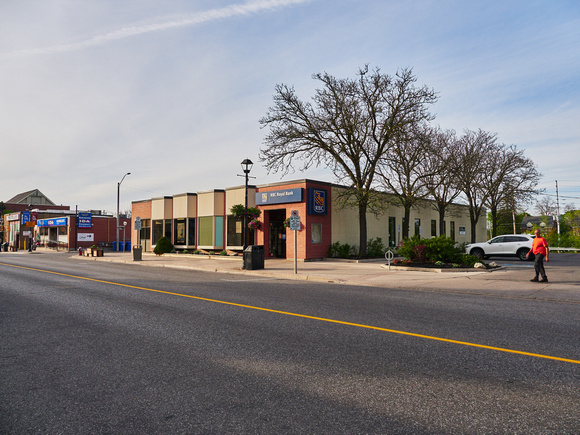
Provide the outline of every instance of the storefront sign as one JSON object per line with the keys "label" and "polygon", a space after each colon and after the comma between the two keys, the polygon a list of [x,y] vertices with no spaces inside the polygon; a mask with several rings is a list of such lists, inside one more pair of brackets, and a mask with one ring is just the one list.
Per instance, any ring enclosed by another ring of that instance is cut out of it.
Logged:
{"label": "storefront sign", "polygon": [[327,215],[327,191],[319,189],[309,188],[308,191],[308,214],[317,215]]}
{"label": "storefront sign", "polygon": [[263,192],[256,193],[256,205],[265,205],[274,204],[291,203],[302,202],[302,188],[296,188],[294,189],[288,189],[275,191]]}
{"label": "storefront sign", "polygon": [[81,212],[79,213],[78,214],[78,228],[91,228],[92,226],[92,213],[88,212]]}
{"label": "storefront sign", "polygon": [[20,220],[20,216],[19,213],[12,213],[8,215],[7,216],[7,220],[10,221],[18,221]]}
{"label": "storefront sign", "polygon": [[64,217],[65,218],[44,219],[38,220],[38,226],[41,227],[50,227],[63,226],[67,226],[68,224],[68,218]]}
{"label": "storefront sign", "polygon": [[94,233],[78,233],[77,240],[80,242],[93,242],[94,240]]}

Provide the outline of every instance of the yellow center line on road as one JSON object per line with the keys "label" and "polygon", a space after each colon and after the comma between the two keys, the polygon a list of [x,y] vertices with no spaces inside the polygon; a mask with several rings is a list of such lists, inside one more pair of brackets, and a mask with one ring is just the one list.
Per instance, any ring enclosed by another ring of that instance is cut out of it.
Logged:
{"label": "yellow center line on road", "polygon": [[426,335],[362,324],[308,315],[283,311],[261,307],[208,298],[166,291],[137,286],[90,278],[63,273],[3,263],[0,263],[0,265],[69,277],[78,279],[135,289],[204,301],[279,314],[343,325],[351,326],[395,334],[408,336],[449,343],[478,348],[545,359],[566,362],[576,364],[580,364],[580,360],[571,359],[516,350],[485,345]]}

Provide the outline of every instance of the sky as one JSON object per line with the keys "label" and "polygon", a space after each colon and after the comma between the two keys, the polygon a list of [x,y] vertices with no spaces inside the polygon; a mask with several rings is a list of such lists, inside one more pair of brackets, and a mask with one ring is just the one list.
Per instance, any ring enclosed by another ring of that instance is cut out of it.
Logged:
{"label": "sky", "polygon": [[0,7],[0,200],[6,201],[20,193],[37,188],[54,202],[85,210],[116,212],[117,186],[121,179],[120,211],[130,210],[132,201],[244,185],[240,162],[249,157],[254,163],[250,183],[258,185],[307,178],[340,183],[328,169],[322,167],[288,174],[268,173],[258,159],[267,131],[258,124],[272,104],[276,84],[293,85],[299,97],[309,102],[319,84],[311,75],[326,72],[338,78],[353,78],[365,64],[391,76],[402,68],[412,68],[419,86],[426,85],[438,92],[439,100],[429,109],[436,117],[434,123],[459,132],[481,129],[497,134],[498,141],[524,150],[543,175],[539,186],[555,200],[557,179],[561,210],[565,205],[580,207],[580,5],[577,0],[490,0],[484,1],[436,0],[2,0]]}

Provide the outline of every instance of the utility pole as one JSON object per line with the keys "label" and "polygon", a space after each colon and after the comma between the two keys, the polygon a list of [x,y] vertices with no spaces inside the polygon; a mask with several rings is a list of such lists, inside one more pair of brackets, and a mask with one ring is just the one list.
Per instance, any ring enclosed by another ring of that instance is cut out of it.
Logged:
{"label": "utility pole", "polygon": [[560,235],[560,222],[559,215],[560,217],[559,199],[558,184],[557,180],[555,181],[556,187],[557,206],[556,223],[557,221],[557,234]]}

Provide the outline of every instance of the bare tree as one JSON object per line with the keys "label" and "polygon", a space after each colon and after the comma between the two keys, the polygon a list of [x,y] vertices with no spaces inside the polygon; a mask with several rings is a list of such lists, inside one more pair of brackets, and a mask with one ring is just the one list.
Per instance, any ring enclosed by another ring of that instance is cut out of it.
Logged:
{"label": "bare tree", "polygon": [[485,205],[489,207],[491,213],[492,229],[492,237],[497,236],[498,210],[503,206],[509,206],[517,202],[523,202],[539,192],[536,187],[541,177],[537,170],[533,161],[525,157],[523,150],[518,150],[515,145],[508,146],[501,144],[491,148],[487,157],[489,170],[483,174],[484,187],[488,191],[486,196]]}
{"label": "bare tree", "polygon": [[392,145],[390,151],[382,158],[378,167],[378,174],[382,185],[395,199],[395,203],[403,207],[404,211],[404,221],[402,227],[402,235],[404,239],[409,237],[410,217],[411,208],[415,206],[418,201],[426,197],[429,193],[426,184],[428,178],[434,176],[433,171],[438,171],[440,167],[427,165],[426,155],[433,154],[429,151],[433,134],[433,129],[425,124],[411,126],[404,131],[400,131]]}
{"label": "bare tree", "polygon": [[312,103],[304,102],[298,98],[293,87],[278,84],[275,89],[274,104],[260,121],[261,127],[269,127],[269,134],[265,137],[260,156],[268,171],[281,171],[285,174],[294,169],[295,158],[301,161],[300,170],[305,170],[312,166],[325,166],[331,169],[339,181],[349,183],[348,200],[344,197],[344,203],[358,206],[360,246],[360,255],[366,255],[367,235],[366,213],[378,205],[375,188],[375,174],[379,163],[391,147],[395,136],[410,125],[433,119],[426,106],[437,101],[436,93],[426,86],[416,87],[416,78],[410,69],[401,70],[393,76],[382,74],[378,68],[370,72],[368,65],[359,70],[357,79],[338,79],[326,73],[312,75],[322,83],[322,88],[316,90]]}
{"label": "bare tree", "polygon": [[459,140],[456,152],[454,155],[457,181],[458,185],[466,199],[469,210],[471,229],[471,241],[473,244],[476,240],[476,226],[480,218],[483,213],[485,204],[488,198],[489,192],[485,182],[486,174],[492,171],[492,162],[489,156],[493,155],[496,145],[496,135],[479,129],[476,133],[475,131],[466,130]]}
{"label": "bare tree", "polygon": [[546,195],[540,198],[536,203],[535,210],[542,216],[555,216],[557,213],[556,209],[557,209],[556,205],[552,197]]}
{"label": "bare tree", "polygon": [[439,234],[442,235],[446,234],[445,217],[450,205],[461,193],[456,179],[457,163],[455,156],[457,152],[458,143],[458,139],[454,130],[442,130],[438,128],[433,131],[431,145],[426,152],[426,163],[430,168],[430,175],[425,180],[425,184],[430,195],[434,200],[434,209],[438,212],[439,218]]}

